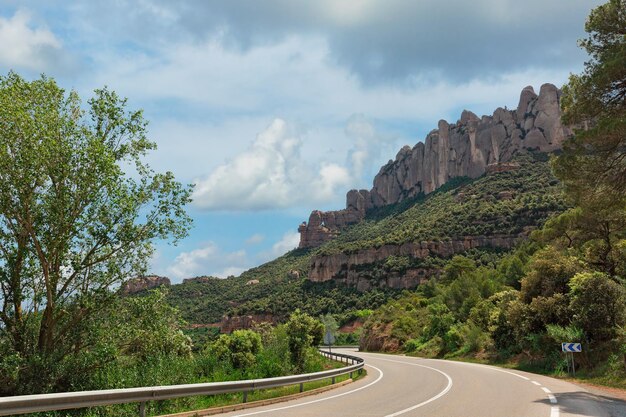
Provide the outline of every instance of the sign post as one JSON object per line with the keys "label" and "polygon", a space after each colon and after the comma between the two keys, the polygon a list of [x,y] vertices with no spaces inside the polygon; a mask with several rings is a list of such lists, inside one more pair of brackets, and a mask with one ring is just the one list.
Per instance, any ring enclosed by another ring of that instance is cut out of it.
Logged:
{"label": "sign post", "polygon": [[[578,353],[582,352],[582,347],[581,343],[573,343],[569,342],[571,343],[562,343],[562,352],[566,353],[566,358],[568,358],[567,353],[570,353],[569,357],[571,358],[572,372],[572,373],[575,378],[575,364],[574,357],[573,353]],[[569,367],[569,358],[568,360],[568,369]]]}
{"label": "sign post", "polygon": [[335,340],[335,338],[330,328],[327,328],[324,337],[324,342],[327,346],[328,345],[329,352],[331,352],[331,346],[334,342]]}

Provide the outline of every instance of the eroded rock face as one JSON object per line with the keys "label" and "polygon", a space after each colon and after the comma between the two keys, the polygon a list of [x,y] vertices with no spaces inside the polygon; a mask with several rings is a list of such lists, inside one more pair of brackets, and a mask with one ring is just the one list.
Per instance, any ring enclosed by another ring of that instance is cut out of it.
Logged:
{"label": "eroded rock face", "polygon": [[559,102],[560,92],[553,84],[543,84],[538,96],[530,86],[522,89],[518,106],[516,110],[496,109],[492,116],[479,117],[470,111],[463,111],[460,120],[452,124],[442,120],[438,124],[438,128],[430,132],[424,141],[417,143],[414,147],[404,146],[395,157],[382,167],[376,176],[371,190],[352,190],[348,192],[346,209],[327,212],[313,211],[308,223],[304,222],[298,229],[301,234],[300,248],[315,247],[335,237],[342,227],[362,221],[368,209],[396,203],[423,193],[428,194],[456,177],[476,178],[487,172],[500,172],[516,168],[508,162],[519,150],[528,149],[549,152],[561,148],[564,141],[571,133],[570,129],[561,124]]}
{"label": "eroded rock face", "polygon": [[163,285],[170,286],[171,284],[170,280],[166,277],[162,277],[154,275],[152,276],[147,276],[134,278],[124,283],[121,289],[122,294],[127,295],[137,293],[141,291],[146,290],[152,289]]}
{"label": "eroded rock face", "polygon": [[406,256],[423,259],[429,256],[443,257],[447,258],[459,253],[475,248],[483,248],[487,247],[509,249],[513,247],[527,235],[523,234],[516,236],[503,235],[497,236],[479,236],[467,237],[458,240],[442,241],[416,242],[406,243],[402,245],[386,245],[376,248],[368,248],[350,254],[342,253],[314,257],[311,262],[308,279],[314,282],[322,282],[333,280],[356,288],[360,291],[367,291],[375,287],[382,288],[409,289],[417,286],[435,275],[439,275],[441,271],[429,269],[411,269],[402,274],[389,273],[381,280],[368,280],[359,270],[360,266],[382,261],[391,256]]}

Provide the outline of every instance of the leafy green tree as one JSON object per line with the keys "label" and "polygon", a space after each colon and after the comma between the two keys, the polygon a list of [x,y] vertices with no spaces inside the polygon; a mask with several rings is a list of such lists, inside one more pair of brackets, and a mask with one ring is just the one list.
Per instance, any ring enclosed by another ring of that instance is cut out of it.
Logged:
{"label": "leafy green tree", "polygon": [[306,314],[298,309],[292,313],[285,325],[291,358],[292,363],[298,372],[304,369],[306,355],[307,351],[312,347],[318,346],[323,340],[324,326],[321,322]]}
{"label": "leafy green tree", "polygon": [[571,289],[571,308],[574,315],[574,323],[583,330],[590,339],[596,341],[608,340],[616,335],[619,329],[626,324],[626,288],[612,280],[604,274],[599,272],[592,273],[580,273],[573,277],[569,285]]}
{"label": "leafy green tree", "polygon": [[447,263],[444,269],[444,282],[449,282],[453,281],[457,279],[463,274],[470,272],[476,271],[476,265],[475,261],[469,258],[460,255],[456,255]]}
{"label": "leafy green tree", "polygon": [[591,210],[606,208],[607,206],[624,208],[626,199],[626,0],[611,0],[592,11],[585,26],[588,37],[580,42],[581,47],[585,49],[591,58],[586,63],[582,74],[570,76],[568,84],[564,86],[561,101],[563,112],[563,120],[566,124],[578,126],[575,137],[565,143],[563,155],[557,158],[553,165],[557,176],[563,181],[569,194],[579,206],[589,205]]}
{"label": "leafy green tree", "polygon": [[230,363],[235,369],[243,369],[252,367],[256,362],[256,356],[262,349],[262,345],[261,336],[256,332],[249,330],[235,330],[231,335],[221,335],[212,345],[210,351],[217,356],[220,360],[224,360]]}
{"label": "leafy green tree", "polygon": [[108,338],[112,338],[119,354],[144,360],[157,356],[189,356],[191,352],[191,340],[180,329],[185,323],[181,318],[178,310],[170,306],[166,301],[167,291],[158,289],[150,291],[150,294],[144,297],[133,297],[117,298],[113,300],[105,315],[98,317],[92,331],[104,333],[94,338],[94,342]]}
{"label": "leafy green tree", "polygon": [[535,254],[530,262],[526,276],[522,279],[521,292],[521,296],[525,303],[530,303],[532,299],[538,296],[549,297],[557,293],[565,294],[569,292],[568,281],[577,273],[583,270],[583,265],[577,257],[564,254],[558,249],[549,245]]}
{"label": "leafy green tree", "polygon": [[183,208],[190,200],[191,189],[175,181],[172,173],[156,174],[143,160],[146,154],[157,146],[146,137],[147,124],[140,111],[129,111],[125,100],[106,88],[95,91],[95,96],[84,106],[76,92],[66,92],[46,76],[29,82],[12,72],[0,80],[0,333],[9,339],[13,350],[23,356],[37,355],[48,360],[60,360],[81,350],[87,327],[81,325],[107,305],[112,290],[126,279],[143,271],[153,251],[152,242],[156,239],[177,239],[186,235],[191,221]]}

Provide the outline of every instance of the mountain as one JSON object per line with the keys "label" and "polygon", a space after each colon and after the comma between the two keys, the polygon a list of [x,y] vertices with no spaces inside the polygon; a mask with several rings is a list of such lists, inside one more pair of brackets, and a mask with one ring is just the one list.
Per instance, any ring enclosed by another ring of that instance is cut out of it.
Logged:
{"label": "mountain", "polygon": [[547,153],[558,149],[570,131],[559,122],[559,90],[546,83],[537,96],[529,86],[522,91],[518,110],[497,109],[493,115],[479,118],[466,110],[457,124],[439,123],[439,128],[431,132],[423,143],[403,148],[394,160],[382,167],[370,191],[349,191],[347,209],[330,212],[313,212],[308,223],[301,225],[301,247],[275,260],[245,272],[239,277],[224,279],[201,277],[171,286],[169,298],[191,324],[218,327],[225,331],[248,326],[255,321],[279,321],[297,308],[316,316],[330,312],[336,315],[341,325],[353,322],[367,312],[401,296],[403,290],[413,288],[439,276],[453,255],[462,254],[480,266],[491,267],[551,216],[567,208],[558,182],[551,173]]}
{"label": "mountain", "polygon": [[560,92],[553,84],[543,84],[538,96],[530,85],[521,92],[517,110],[496,109],[492,116],[478,117],[470,111],[463,111],[460,119],[453,125],[441,119],[437,128],[429,133],[424,141],[416,144],[413,148],[406,146],[399,151],[395,158],[382,167],[374,179],[372,190],[352,190],[348,192],[346,209],[326,212],[316,210],[311,213],[308,223],[303,222],[298,229],[301,235],[300,248],[315,247],[336,237],[343,227],[357,223],[364,219],[368,210],[396,203],[423,194],[429,194],[453,179],[462,177],[477,178],[487,172],[507,169],[508,163],[520,150],[532,150],[542,152],[551,152],[561,148],[563,141],[571,134],[571,130],[561,124],[559,102]]}

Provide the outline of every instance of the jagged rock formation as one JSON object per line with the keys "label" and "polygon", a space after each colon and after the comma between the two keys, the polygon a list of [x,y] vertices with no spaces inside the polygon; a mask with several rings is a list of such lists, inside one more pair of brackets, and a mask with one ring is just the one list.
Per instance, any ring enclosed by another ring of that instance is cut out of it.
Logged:
{"label": "jagged rock formation", "polygon": [[429,278],[441,272],[437,270],[421,269],[422,268],[408,270],[403,274],[389,274],[382,280],[375,282],[365,279],[359,270],[360,266],[371,264],[384,260],[391,256],[406,256],[423,259],[429,256],[446,257],[475,248],[482,248],[486,247],[506,249],[512,248],[521,240],[527,236],[523,234],[516,236],[503,235],[499,236],[482,236],[466,237],[459,240],[406,243],[402,245],[386,245],[376,248],[372,247],[352,253],[340,253],[329,255],[319,255],[312,258],[308,279],[314,282],[321,282],[333,280],[355,287],[360,291],[368,291],[374,287],[402,289],[414,288]]}
{"label": "jagged rock formation", "polygon": [[137,293],[141,291],[155,288],[163,285],[168,286],[172,285],[169,279],[170,278],[153,275],[154,276],[149,276],[139,277],[132,279],[126,282],[122,285],[121,292],[123,295],[127,295]]}
{"label": "jagged rock formation", "polygon": [[338,235],[342,227],[359,222],[370,208],[393,204],[422,193],[427,194],[437,189],[455,177],[477,178],[485,173],[495,173],[515,169],[516,165],[508,162],[519,150],[528,149],[549,152],[561,148],[563,142],[571,133],[570,129],[561,124],[559,102],[560,92],[553,84],[543,84],[538,96],[530,86],[522,90],[517,110],[498,109],[490,116],[479,117],[469,111],[463,111],[460,120],[453,124],[440,120],[437,129],[430,132],[424,141],[416,144],[413,148],[406,146],[399,151],[395,158],[382,167],[376,176],[371,190],[352,190],[348,192],[346,209],[327,212],[316,211],[312,212],[308,223],[304,222],[299,227],[301,248],[316,247]]}

